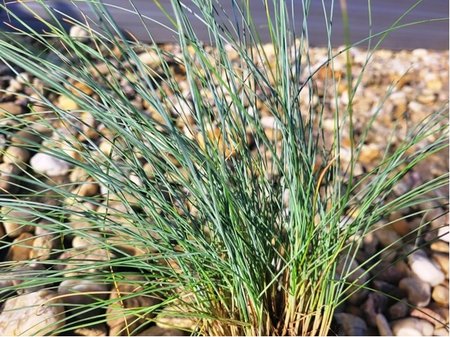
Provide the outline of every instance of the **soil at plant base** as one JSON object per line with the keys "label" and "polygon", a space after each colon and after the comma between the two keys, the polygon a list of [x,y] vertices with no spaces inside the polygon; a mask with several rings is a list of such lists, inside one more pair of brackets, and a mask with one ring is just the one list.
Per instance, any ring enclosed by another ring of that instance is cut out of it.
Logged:
{"label": "soil at plant base", "polygon": [[[449,298],[448,281],[448,260],[449,246],[447,204],[433,201],[431,200],[420,207],[430,209],[427,213],[404,218],[421,210],[415,207],[380,221],[373,232],[367,235],[357,255],[357,263],[361,263],[381,249],[388,247],[381,257],[382,262],[364,276],[375,291],[361,290],[353,294],[336,312],[331,334],[350,335],[448,335]],[[356,135],[360,134],[376,110],[381,109],[362,148],[359,162],[355,169],[357,175],[370,171],[381,160],[389,138],[397,145],[411,128],[432,112],[446,106],[448,99],[448,53],[421,49],[395,52],[387,50],[376,51],[369,63],[353,101]],[[72,247],[80,251],[75,258],[80,262],[112,258],[101,249],[82,253],[84,248],[92,244],[88,237],[65,238],[61,247],[61,238],[39,227],[21,226],[17,219],[30,219],[30,215],[4,206],[1,210],[3,222],[0,227],[3,248],[0,252],[6,264],[18,265],[24,261],[36,261],[9,272],[4,271],[0,283],[3,287],[20,282],[18,276],[28,271],[43,269],[46,259],[63,247],[66,251],[59,253],[62,268],[74,257]],[[81,196],[102,197],[102,186],[82,170],[38,150],[33,152],[10,144],[14,137],[27,137],[26,130],[18,130],[15,135],[0,135],[0,188],[2,194],[14,197],[20,196],[22,191],[15,189],[17,181],[10,174],[20,175],[25,173],[47,175],[56,185],[70,182],[76,185],[73,192]],[[74,287],[80,291],[95,291],[106,294],[105,298],[117,296],[117,290],[91,280],[68,279],[49,290],[38,287],[23,290],[15,300],[10,293],[3,300],[8,298],[0,315],[0,335],[14,335],[12,320],[31,327],[45,317],[48,322],[57,322],[63,307],[51,307],[46,304],[61,301],[57,295],[67,294],[69,288]],[[47,110],[26,97],[34,94],[24,83],[30,83],[43,90],[43,83],[24,72],[16,75],[5,67],[0,68],[0,119],[3,129],[13,122],[6,115],[30,117],[29,110],[44,114]],[[333,91],[324,83],[332,74],[336,78],[345,78],[345,58],[338,57],[335,62],[333,74],[329,68],[323,68],[313,78],[316,89],[311,100],[307,88],[299,95],[304,109],[314,108],[325,100],[323,127],[331,135],[334,127],[333,113],[336,102],[343,112],[348,105],[349,99],[344,81],[338,84],[337,102],[333,98]],[[438,153],[419,165],[401,181],[394,192],[398,195],[449,170],[447,149]],[[78,329],[71,334],[104,336],[116,334],[125,324],[123,319],[111,318],[113,313],[122,310],[112,305],[107,312],[107,322],[95,326]],[[97,130],[108,131],[87,112],[81,112],[78,116],[85,126],[82,137],[87,137],[107,152],[108,143],[97,137]],[[156,119],[160,118],[126,81],[122,80],[122,87],[134,106]],[[54,95],[48,92],[46,96],[64,110],[77,110],[76,103],[67,97]],[[141,335],[183,334],[180,330],[168,329],[168,322],[142,331]],[[357,75],[365,64],[367,51],[352,49],[353,70]],[[318,48],[309,50],[313,70],[324,62],[328,50]],[[261,113],[268,137],[277,137],[271,127],[276,123],[262,104]],[[141,60],[156,72],[160,72],[158,59],[147,52],[140,55]],[[403,257],[403,249],[412,243],[428,243],[426,247],[407,257]],[[430,222],[420,238],[407,234],[415,231],[425,220]],[[141,298],[127,305],[153,305],[157,299]],[[75,217],[69,221],[76,229],[88,225],[82,217]],[[181,69],[173,69],[180,87],[185,84],[186,78]],[[39,315],[35,308],[12,311],[5,310],[23,307],[24,303],[41,305]],[[119,284],[122,291],[135,291],[132,281]],[[177,45],[164,45],[164,49],[177,55],[181,52]],[[91,204],[66,205],[79,210],[96,208]],[[265,50],[269,60],[275,62],[274,50],[268,45]],[[72,303],[86,302],[86,297],[73,295]],[[343,153],[349,152],[349,135],[343,141]],[[81,86],[80,90],[95,98],[95,93],[88,87]],[[126,63],[117,66],[117,76],[126,71]],[[448,196],[448,187],[436,191],[438,196]],[[40,202],[53,203],[50,196],[40,195]],[[125,207],[113,200],[118,211],[126,211]],[[385,99],[387,88],[392,85],[392,94]],[[49,334],[60,325],[49,325]],[[235,62],[239,61],[238,54],[229,56]],[[205,99],[211,98],[210,93],[204,92]],[[189,320],[177,324],[189,326]]]}

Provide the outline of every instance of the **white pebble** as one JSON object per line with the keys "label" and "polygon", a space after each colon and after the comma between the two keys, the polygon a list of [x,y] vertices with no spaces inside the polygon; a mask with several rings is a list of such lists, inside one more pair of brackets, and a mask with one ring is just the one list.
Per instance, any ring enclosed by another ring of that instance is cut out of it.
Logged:
{"label": "white pebble", "polygon": [[50,176],[50,177],[64,175],[68,173],[71,167],[71,165],[65,161],[54,157],[48,154],[42,153],[38,153],[32,157],[30,161],[30,165],[35,172],[40,174]]}
{"label": "white pebble", "polygon": [[408,257],[408,262],[410,267],[412,271],[417,277],[423,281],[428,283],[433,287],[441,283],[445,280],[445,276],[443,272],[429,259],[423,251],[417,251]]}

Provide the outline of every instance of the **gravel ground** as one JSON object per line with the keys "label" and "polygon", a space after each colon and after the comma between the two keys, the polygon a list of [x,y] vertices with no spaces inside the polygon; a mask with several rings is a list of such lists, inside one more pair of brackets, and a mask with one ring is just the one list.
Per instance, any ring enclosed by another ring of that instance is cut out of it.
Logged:
{"label": "gravel ground", "polygon": [[[434,231],[428,231],[419,241],[432,243],[406,258],[401,258],[402,252],[412,246],[402,241],[387,250],[380,265],[364,277],[377,292],[362,290],[353,294],[345,304],[338,308],[331,334],[354,335],[448,335],[449,308],[448,269],[449,238],[448,233],[448,215],[436,217],[448,212],[448,205],[429,201],[422,206],[434,208],[424,216]],[[395,83],[392,94],[385,101],[362,150],[356,173],[361,174],[373,168],[382,155],[392,134],[393,126],[398,125],[393,140],[395,144],[402,140],[407,131],[431,112],[446,105],[448,98],[448,53],[421,49],[395,52],[385,50],[375,51],[354,101],[355,123],[357,132],[365,126],[383,100],[389,85]],[[8,144],[13,139],[0,135],[0,195],[17,195],[11,173],[19,173],[18,167],[29,164],[28,173],[49,175],[54,181],[89,182],[80,186],[76,193],[83,196],[96,196],[102,193],[101,186],[80,170],[71,168],[68,163],[39,152],[34,153]],[[111,291],[110,298],[117,296],[117,292],[103,285],[76,280],[67,280],[58,285],[57,292],[43,289],[29,289],[18,297],[5,301],[0,318],[0,335],[16,335],[19,327],[34,325],[36,319],[40,320],[45,316],[50,335],[55,326],[50,326],[63,311],[62,307],[46,307],[48,301],[58,302],[56,295],[66,294],[70,287],[107,292]],[[4,261],[23,261],[29,259],[44,261],[49,257],[51,249],[56,249],[58,240],[53,234],[20,225],[15,219],[25,218],[30,216],[4,207],[0,209],[3,219],[0,234],[6,242],[22,242],[2,248]],[[378,229],[366,237],[363,246],[356,256],[360,264],[380,249],[388,246],[421,225],[423,215],[403,218],[420,210],[412,208],[403,214],[392,214],[377,225]],[[23,75],[36,85],[40,82],[25,73],[15,77],[6,68],[0,67],[0,86],[7,93],[0,93],[0,123],[7,128],[7,114],[20,115],[32,110],[39,112],[40,108],[17,93],[30,93],[23,83]],[[395,192],[399,195],[419,184],[448,171],[448,151],[442,151],[418,166],[401,183]],[[72,334],[102,336],[113,335],[124,325],[123,321],[111,318],[105,324],[77,330]],[[155,118],[159,118],[140,97],[136,97],[125,81],[123,88],[135,105]],[[80,114],[80,119],[92,127],[84,132],[95,141],[102,143],[91,130],[105,130],[88,113]],[[352,51],[355,75],[359,74],[365,60],[366,52],[358,49]],[[324,70],[315,75],[315,85],[324,96],[332,94],[325,87],[326,72],[331,70]],[[76,104],[68,98],[48,95],[61,109],[76,110]],[[180,334],[162,324],[142,332],[141,335]],[[325,105],[324,129],[328,132],[333,132],[333,105]],[[318,66],[326,57],[327,49],[311,49],[311,63]],[[337,102],[343,110],[349,101],[345,86],[338,86],[339,96]],[[337,78],[345,74],[345,58],[337,58],[334,71]],[[82,259],[104,259],[104,253],[100,251],[76,257]],[[89,244],[82,237],[74,237],[71,246],[81,248]],[[42,303],[38,317],[36,307],[11,312],[7,310],[25,306]],[[142,59],[152,67],[158,66],[151,56],[142,54]],[[5,287],[15,282],[13,273],[8,280],[0,280],[0,287]],[[84,227],[83,218],[70,219],[72,226]],[[134,290],[131,283],[121,282],[121,290]],[[141,299],[140,305],[152,305],[155,299]],[[437,191],[438,195],[448,196],[448,187]],[[70,252],[65,252],[59,258],[70,260]],[[308,95],[304,93],[302,104],[309,105]],[[177,52],[177,46],[167,45],[165,49]],[[183,84],[184,76],[179,72],[177,81]],[[342,143],[347,152],[349,140]],[[389,296],[400,297],[402,301],[395,301]],[[108,151],[106,142],[99,148]],[[71,207],[89,207],[86,205],[71,205]],[[110,307],[109,314],[119,309]],[[314,97],[312,102],[317,102],[320,97]],[[435,240],[437,235],[443,235],[439,240]],[[43,268],[37,262],[35,268]],[[327,102],[334,102],[329,96]],[[270,58],[270,45],[267,49]]]}

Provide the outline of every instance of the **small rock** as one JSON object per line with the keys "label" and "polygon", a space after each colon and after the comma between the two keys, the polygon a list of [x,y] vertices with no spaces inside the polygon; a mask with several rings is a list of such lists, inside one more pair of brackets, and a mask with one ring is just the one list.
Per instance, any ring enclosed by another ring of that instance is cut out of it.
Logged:
{"label": "small rock", "polygon": [[391,222],[390,227],[402,238],[413,231],[414,227],[412,222],[408,220],[401,214],[397,212],[391,214],[389,218]]}
{"label": "small rock", "polygon": [[450,238],[449,226],[448,225],[444,227],[440,227],[438,230],[438,235],[439,239],[446,242],[447,244],[447,253],[448,251],[448,245]]}
{"label": "small rock", "polygon": [[77,166],[71,170],[71,172],[69,176],[69,181],[73,183],[82,182],[86,181],[90,176],[89,175],[84,168]]}
{"label": "small rock", "polygon": [[139,336],[183,336],[188,335],[187,333],[181,330],[170,328],[162,328],[158,326],[153,326],[136,335]]}
{"label": "small rock", "polygon": [[449,329],[445,327],[440,328],[434,329],[433,336],[449,336]]}
{"label": "small rock", "polygon": [[12,243],[8,251],[6,259],[10,261],[21,261],[28,260],[31,252],[33,248],[34,236],[33,234],[24,232],[17,237]]}
{"label": "small rock", "polygon": [[441,283],[445,280],[445,276],[441,270],[429,259],[423,251],[417,251],[408,256],[408,262],[410,267],[412,271],[417,277],[433,286],[437,285]]}
{"label": "small rock", "polygon": [[73,94],[79,97],[83,94],[90,96],[94,93],[93,92],[92,88],[85,83],[78,81],[71,86],[69,88],[72,93]]}
{"label": "small rock", "polygon": [[101,323],[93,326],[91,326],[79,328],[74,331],[76,335],[87,336],[106,336],[108,335],[107,331],[107,327],[106,324]]}
{"label": "small rock", "polygon": [[438,253],[434,253],[433,255],[432,253],[432,258],[440,267],[443,272],[444,272],[446,276],[448,276],[449,264],[449,258],[448,254]]}
{"label": "small rock", "polygon": [[34,130],[30,128],[26,128],[28,129],[23,129],[15,133],[11,138],[11,144],[16,145],[21,145],[36,146],[40,144],[41,140],[41,135]]}
{"label": "small rock", "polygon": [[368,291],[359,287],[366,284],[370,277],[370,274],[360,267],[357,261],[353,260],[350,267],[347,265],[349,261],[345,261],[345,257],[339,258],[339,261],[336,270],[338,277],[347,276],[345,275],[350,274],[347,278],[346,282],[352,283],[356,283],[346,291],[351,294],[349,301],[353,304],[357,304],[363,301],[367,296]]}
{"label": "small rock", "polygon": [[448,306],[444,307],[434,302],[433,302],[427,307],[430,309],[441,317],[442,317],[443,322],[448,323],[449,321],[449,308]]}
{"label": "small rock", "polygon": [[65,318],[64,312],[64,308],[61,304],[61,300],[56,298],[57,294],[49,290],[42,290],[40,291],[26,294],[6,300],[3,311],[0,315],[0,335],[4,336],[35,335],[41,336],[48,335],[52,335],[55,331],[63,326]]}
{"label": "small rock", "polygon": [[[98,281],[89,279],[68,279],[61,282],[58,288],[58,294],[64,295],[63,300],[64,303],[68,303],[72,305],[86,305],[94,303],[100,300],[106,300],[109,296],[109,286],[103,282]],[[86,314],[92,315],[92,311],[90,311]],[[71,296],[66,296],[70,294],[74,294]]]}
{"label": "small rock", "polygon": [[380,149],[379,145],[372,143],[370,143],[370,144],[362,146],[361,151],[359,157],[359,161],[364,164],[367,165],[373,165],[374,163],[383,153]]}
{"label": "small rock", "polygon": [[49,259],[52,253],[59,247],[61,242],[61,238],[55,235],[51,234],[40,235],[36,234],[36,236],[33,242],[33,248],[30,253],[29,258],[41,261]]}
{"label": "small rock", "polygon": [[13,238],[17,237],[23,233],[28,232],[33,232],[34,226],[28,224],[37,218],[36,216],[30,212],[26,212],[24,207],[22,211],[5,205],[1,208],[0,212],[2,216],[3,225],[7,235]]}
{"label": "small rock", "polygon": [[101,239],[100,234],[96,232],[88,232],[87,231],[86,236],[75,236],[72,240],[72,247],[76,249],[81,248],[86,248],[90,246],[94,246],[99,244],[99,240]]}
{"label": "small rock", "polygon": [[71,165],[65,161],[45,153],[37,153],[31,158],[30,163],[33,170],[37,173],[51,177],[64,175],[68,173],[71,167]]}
{"label": "small rock", "polygon": [[391,306],[388,310],[389,316],[391,320],[394,320],[406,317],[409,314],[410,308],[405,298],[396,303]]}
{"label": "small rock", "polygon": [[45,268],[42,264],[36,263],[26,263],[25,265],[21,264],[17,267],[12,270],[9,276],[16,290],[19,295],[26,293],[30,293],[38,291],[44,288],[43,284],[40,281],[34,284],[30,284],[37,279],[46,277]]}
{"label": "small rock", "polygon": [[376,317],[376,323],[380,336],[393,336],[393,333],[389,325],[385,316],[381,314],[377,314]]}
{"label": "small rock", "polygon": [[424,307],[428,305],[430,301],[431,297],[431,288],[429,284],[420,280],[420,279],[412,277],[408,277],[401,280],[399,284],[399,288],[403,290],[407,293],[409,303],[416,306],[420,307]]}
{"label": "small rock", "polygon": [[74,39],[78,40],[82,42],[86,42],[89,40],[90,34],[88,30],[87,30],[83,27],[79,25],[75,24],[76,25],[71,26],[69,33],[70,37]]}
{"label": "small rock", "polygon": [[183,314],[186,309],[179,305],[170,305],[165,307],[162,311],[158,313],[157,317],[155,319],[157,326],[163,328],[170,329],[174,328],[179,329],[189,330],[191,331],[195,329],[196,323],[194,319],[187,316]]}
{"label": "small rock", "polygon": [[0,154],[2,154],[4,149],[5,149],[7,141],[6,142],[6,138],[5,136],[0,134]]}
{"label": "small rock", "polygon": [[65,271],[65,276],[68,277],[83,275],[87,273],[96,273],[100,269],[108,267],[104,264],[101,266],[98,266],[99,262],[108,261],[116,257],[112,252],[108,251],[108,250],[90,246],[82,249],[76,249],[68,250],[63,253],[59,256],[59,260],[66,263],[57,264],[57,269]]}
{"label": "small rock", "polygon": [[79,186],[75,187],[72,192],[73,194],[84,197],[90,197],[98,194],[99,192],[99,185],[91,178],[84,182],[85,183],[80,183]]}
{"label": "small rock", "polygon": [[138,55],[138,57],[141,63],[153,69],[155,69],[160,66],[162,62],[161,58],[155,50],[149,50],[146,52],[142,53]]}
{"label": "small rock", "polygon": [[384,281],[378,280],[373,280],[372,282],[374,289],[379,290],[382,294],[395,298],[400,298],[404,297],[405,293],[405,292],[399,289],[396,283],[395,285]]}
{"label": "small rock", "polygon": [[449,302],[449,289],[443,285],[438,285],[433,288],[432,295],[431,295],[434,301],[443,306],[448,306]]}
{"label": "small rock", "polygon": [[430,323],[424,320],[419,319],[415,318],[403,318],[405,319],[398,320],[391,323],[391,327],[393,332],[395,336],[431,336],[434,330],[434,326]]}
{"label": "small rock", "polygon": [[382,227],[382,228],[377,229],[374,233],[376,237],[377,237],[383,248],[389,247],[393,249],[397,249],[401,247],[401,238],[395,231],[391,230],[386,227]]}
{"label": "small rock", "polygon": [[429,308],[416,308],[411,311],[410,316],[413,317],[426,320],[436,326],[441,326],[446,323],[445,322],[443,317],[438,313],[434,311]]}
{"label": "small rock", "polygon": [[367,326],[365,322],[360,318],[356,316],[350,314],[344,313],[338,313],[334,315],[334,319],[338,327],[337,334],[347,336],[363,336],[367,335]]}
{"label": "small rock", "polygon": [[60,96],[56,105],[56,106],[62,110],[70,111],[73,110],[78,110],[79,108],[78,104],[72,99],[66,96]]}
{"label": "small rock", "polygon": [[436,252],[447,253],[448,255],[449,251],[449,245],[447,242],[440,240],[438,240],[430,244],[431,251],[432,250]]}
{"label": "small rock", "polygon": [[13,164],[4,163],[0,163],[0,194],[7,193],[14,193],[14,191],[18,188],[15,184],[16,180],[16,176],[20,173],[20,168],[17,166]]}
{"label": "small rock", "polygon": [[[368,295],[366,300],[362,306],[362,310],[366,319],[366,323],[371,326],[376,326],[377,324],[376,315],[382,312],[386,309],[387,302],[387,298],[382,293],[378,292],[372,292],[368,294]],[[361,310],[361,307],[358,308]]]}
{"label": "small rock", "polygon": [[377,275],[377,279],[383,281],[393,284],[397,284],[402,278],[407,277],[409,273],[409,269],[407,265],[404,261],[400,260],[394,263],[392,263],[383,261],[376,266],[374,274]]}
{"label": "small rock", "polygon": [[3,156],[3,162],[5,163],[14,164],[20,166],[24,166],[25,163],[29,160],[30,156],[30,152],[26,149],[21,147],[14,146],[10,146],[4,151]]}
{"label": "small rock", "polygon": [[23,110],[22,106],[19,105],[14,102],[2,102],[4,103],[0,103],[0,117],[3,118],[13,115],[18,115],[22,113],[24,111]]}
{"label": "small rock", "polygon": [[[110,304],[107,309],[106,316],[107,325],[108,325],[110,329],[109,334],[112,336],[122,336],[131,333],[140,328],[148,320],[154,317],[154,314],[148,313],[140,313],[138,316],[131,313],[127,313],[127,309],[132,308],[152,307],[160,303],[160,299],[153,296],[139,294],[143,289],[143,278],[139,276],[128,276],[127,280],[119,282],[117,286],[112,289],[110,297]],[[129,298],[121,299],[122,296],[126,296]],[[136,294],[135,296],[129,297],[132,294]]]}

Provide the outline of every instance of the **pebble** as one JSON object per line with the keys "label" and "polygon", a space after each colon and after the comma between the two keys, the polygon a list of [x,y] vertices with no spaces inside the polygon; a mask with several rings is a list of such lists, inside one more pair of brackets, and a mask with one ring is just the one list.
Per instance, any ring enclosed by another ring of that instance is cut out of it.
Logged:
{"label": "pebble", "polygon": [[370,326],[377,326],[377,319],[376,317],[378,313],[385,311],[387,304],[387,297],[380,292],[370,292],[367,297],[367,298],[362,307],[358,307],[359,311],[362,309],[366,323]]}
{"label": "pebble", "polygon": [[367,335],[367,331],[368,329],[366,324],[364,320],[357,316],[346,313],[338,313],[334,315],[334,319],[338,327],[337,334],[347,336],[363,336]]}
{"label": "pebble", "polygon": [[64,175],[68,173],[71,167],[71,165],[65,161],[61,159],[57,158],[45,153],[37,153],[30,159],[30,164],[33,170],[37,173],[42,175],[46,175],[52,177]]}
{"label": "pebble", "polygon": [[11,271],[9,277],[15,287],[17,294],[21,295],[26,293],[30,293],[38,291],[45,287],[39,281],[32,286],[26,283],[30,281],[34,281],[38,278],[45,278],[46,274],[44,273],[45,268],[42,264],[38,263],[30,263],[21,263]]}
{"label": "pebble", "polygon": [[72,93],[73,94],[79,97],[83,96],[81,94],[87,95],[90,96],[93,94],[93,91],[91,87],[84,83],[79,81],[77,81],[71,86],[69,88]]}
{"label": "pebble", "polygon": [[148,50],[147,52],[142,53],[138,55],[140,62],[145,65],[153,69],[155,69],[161,65],[162,63],[161,58],[156,51],[152,50]]}
{"label": "pebble", "polygon": [[0,316],[0,335],[4,336],[35,335],[41,336],[48,335],[54,335],[53,332],[62,327],[65,319],[64,308],[61,304],[61,300],[56,298],[57,294],[49,290],[41,290],[9,299],[4,303],[3,310]]}
{"label": "pebble", "polygon": [[82,248],[86,248],[90,246],[97,245],[99,244],[99,240],[101,239],[100,234],[96,232],[88,232],[84,231],[83,233],[87,236],[75,236],[72,240],[72,247],[76,249]]}
{"label": "pebble", "polygon": [[366,284],[370,277],[370,274],[360,267],[357,261],[353,260],[350,267],[345,265],[345,263],[349,264],[349,261],[346,262],[344,257],[339,260],[336,270],[337,274],[341,276],[351,272],[346,281],[350,283],[356,282],[354,283],[356,284],[347,289],[347,293],[351,293],[349,300],[352,304],[357,304],[365,300],[368,294],[367,290],[358,287]]}
{"label": "pebble", "polygon": [[4,103],[0,103],[0,118],[4,118],[9,116],[12,115],[18,115],[22,113],[24,111],[23,110],[22,106],[19,105],[14,102],[2,102]]}
{"label": "pebble", "polygon": [[432,324],[424,320],[416,318],[403,318],[405,319],[398,320],[391,323],[391,327],[393,332],[395,336],[430,336],[433,334],[434,328]]}
{"label": "pebble", "polygon": [[449,336],[449,329],[444,327],[442,328],[440,328],[434,329],[433,336]]}
{"label": "pebble", "polygon": [[443,285],[438,285],[433,288],[432,295],[431,295],[434,301],[439,304],[445,307],[449,306],[449,289]]}
{"label": "pebble", "polygon": [[99,184],[94,181],[93,179],[89,178],[84,182],[79,184],[79,186],[75,187],[72,191],[73,194],[84,197],[91,197],[97,195],[99,192]]}
{"label": "pebble", "polygon": [[407,293],[408,301],[413,305],[420,307],[424,307],[428,305],[430,301],[431,297],[431,288],[429,284],[420,280],[420,279],[412,277],[402,279],[399,283],[399,288]]}
{"label": "pebble", "polygon": [[361,151],[359,157],[359,161],[364,164],[367,165],[373,165],[376,160],[381,157],[383,153],[379,146],[379,145],[372,143],[371,144],[365,145],[362,146]]}
{"label": "pebble", "polygon": [[78,40],[84,43],[88,41],[91,34],[90,33],[90,32],[83,27],[79,25],[76,24],[70,27],[69,36],[74,39]]}
{"label": "pebble", "polygon": [[14,146],[10,146],[4,151],[3,156],[3,162],[5,163],[14,164],[23,167],[25,163],[29,160],[30,156],[30,152],[26,149],[21,147]]}
{"label": "pebble", "polygon": [[400,260],[394,263],[382,261],[377,265],[375,274],[377,275],[377,279],[396,285],[402,278],[407,277],[409,273],[409,269],[407,265],[404,261]]}
{"label": "pebble", "polygon": [[411,311],[410,316],[426,320],[436,326],[440,326],[443,324],[445,324],[444,319],[440,314],[434,311],[429,308],[416,308]]}
{"label": "pebble", "polygon": [[391,306],[388,309],[389,319],[394,320],[406,317],[409,313],[410,309],[410,307],[408,304],[406,299],[402,299]]}
{"label": "pebble", "polygon": [[436,252],[447,253],[448,255],[449,251],[449,244],[446,242],[441,240],[437,240],[430,245],[431,250],[435,251]]}
{"label": "pebble", "polygon": [[[143,290],[142,285],[143,278],[139,276],[128,276],[126,280],[118,282],[117,286],[112,289],[109,299],[111,304],[108,306],[106,314],[106,322],[110,329],[109,334],[113,336],[120,336],[127,335],[142,327],[145,322],[153,318],[155,314],[147,313],[140,313],[138,316],[131,313],[127,314],[124,308],[128,309],[132,308],[151,307],[161,303],[158,298],[147,295],[139,295],[139,292]],[[121,295],[129,296],[129,295],[135,293],[136,295],[121,300]]]}
{"label": "pebble", "polygon": [[60,246],[61,239],[55,235],[51,234],[42,235],[36,236],[33,242],[33,247],[29,254],[29,258],[41,261],[48,260],[53,252]]}
{"label": "pebble", "polygon": [[6,259],[10,261],[21,261],[28,260],[31,252],[33,248],[34,235],[30,233],[24,232],[19,235],[12,243],[8,251]]}
{"label": "pebble", "polygon": [[16,145],[27,145],[28,147],[35,146],[39,145],[41,141],[41,135],[35,130],[31,128],[27,128],[19,131],[15,133],[15,134],[11,136],[11,144]]}
{"label": "pebble", "polygon": [[101,323],[96,325],[83,327],[77,329],[73,332],[77,335],[86,336],[107,336],[108,334],[107,328],[106,324]]}
{"label": "pebble", "polygon": [[[448,245],[450,238],[449,226],[448,225],[444,227],[440,227],[438,230],[438,235],[439,239],[447,243],[447,247],[449,246]],[[448,248],[447,248],[447,252],[448,252]]]}
{"label": "pebble", "polygon": [[401,237],[394,231],[386,227],[382,227],[384,228],[380,228],[374,232],[375,236],[377,237],[383,248],[389,247],[393,249],[397,249],[401,247]]}
{"label": "pebble", "polygon": [[[109,285],[105,283],[98,281],[90,279],[68,279],[61,282],[58,288],[58,295],[64,295],[63,299],[62,299],[64,303],[68,303],[72,305],[88,305],[96,302],[100,300],[106,300],[109,296]],[[88,314],[92,315],[92,311],[89,311]],[[71,296],[66,296],[70,294],[74,294]]]}
{"label": "pebble", "polygon": [[60,264],[58,264],[56,268],[60,270],[65,270],[64,275],[68,277],[90,274],[98,273],[99,269],[106,268],[108,267],[104,264],[99,267],[98,263],[103,261],[108,261],[116,257],[111,251],[95,247],[88,247],[81,249],[75,249],[67,250],[59,256]]}
{"label": "pebble", "polygon": [[73,110],[78,110],[79,108],[78,104],[72,99],[66,96],[60,96],[56,105],[56,106],[62,110],[70,111]]}
{"label": "pebble", "polygon": [[376,325],[378,329],[380,336],[393,336],[393,333],[385,316],[381,314],[377,314],[376,317]]}
{"label": "pebble", "polygon": [[448,254],[440,253],[433,253],[431,256],[434,261],[439,265],[441,269],[445,274],[448,279],[449,263],[449,256]]}
{"label": "pebble", "polygon": [[156,316],[155,321],[157,326],[163,328],[169,329],[173,328],[180,329],[189,330],[193,331],[197,325],[194,319],[190,318],[185,315],[183,315],[184,309],[179,306],[175,305],[168,305]]}
{"label": "pebble", "polygon": [[17,237],[23,233],[28,232],[32,232],[34,227],[32,225],[26,224],[36,219],[36,216],[24,210],[16,209],[5,205],[1,208],[0,212],[3,217],[3,225],[7,235],[13,238]]}
{"label": "pebble", "polygon": [[4,163],[0,163],[0,195],[4,193],[12,193],[18,188],[15,184],[16,180],[16,176],[20,173],[20,168],[17,166],[13,164]]}
{"label": "pebble", "polygon": [[153,326],[136,335],[139,336],[185,336],[189,334],[184,331],[180,330],[171,328],[164,328],[157,326]]}
{"label": "pebble", "polygon": [[412,271],[417,277],[425,282],[428,282],[431,286],[435,286],[441,283],[445,280],[445,276],[443,272],[429,259],[423,251],[419,250],[408,256],[408,262],[410,267]]}

